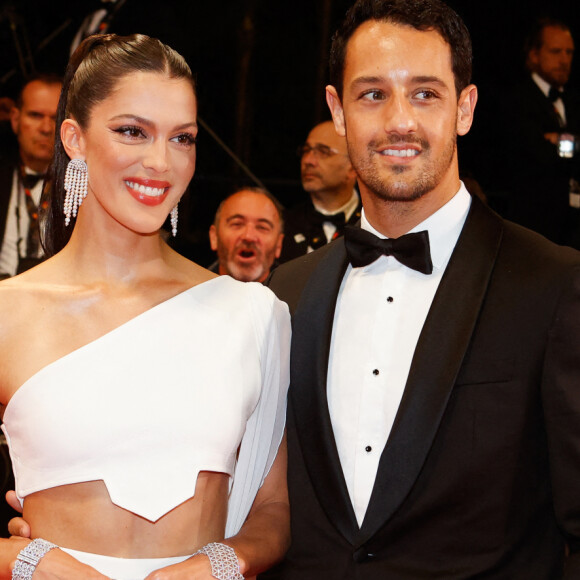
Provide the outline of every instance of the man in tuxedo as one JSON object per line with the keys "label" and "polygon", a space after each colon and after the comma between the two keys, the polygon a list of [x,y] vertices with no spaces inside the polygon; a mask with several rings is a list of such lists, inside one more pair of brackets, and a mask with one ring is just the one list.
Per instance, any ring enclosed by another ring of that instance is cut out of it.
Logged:
{"label": "man in tuxedo", "polygon": [[326,121],[315,126],[310,132],[305,143],[298,150],[301,166],[301,180],[303,189],[308,195],[308,199],[284,212],[286,234],[282,248],[281,263],[310,252],[328,243],[343,233],[345,224],[357,222],[360,217],[361,203],[355,187],[356,175],[349,159],[344,137],[337,134],[332,121]]}
{"label": "man in tuxedo", "polygon": [[503,220],[466,191],[459,178],[456,139],[470,130],[478,94],[471,77],[471,44],[467,30],[457,14],[439,0],[357,0],[333,39],[330,63],[331,85],[327,87],[327,99],[338,134],[345,135],[350,158],[357,173],[363,206],[360,226],[319,250],[275,269],[269,285],[291,307],[293,326],[288,422],[289,474],[292,545],[275,577],[287,580],[509,579],[544,580],[580,578],[580,252],[555,245],[535,233]]}
{"label": "man in tuxedo", "polygon": [[216,213],[215,219],[209,230],[210,244],[213,251],[217,252],[218,259],[209,267],[210,270],[221,275],[227,274],[238,280],[246,282],[251,281],[263,282],[269,275],[276,260],[280,255],[283,237],[282,206],[266,189],[255,187],[247,187],[234,192],[221,202]]}
{"label": "man in tuxedo", "polygon": [[53,154],[56,112],[61,88],[61,79],[53,75],[39,75],[29,79],[24,85],[10,115],[11,126],[18,143],[18,152],[15,158],[5,158],[0,161],[0,277],[12,276],[37,263],[42,255],[38,234],[38,214],[43,178]]}
{"label": "man in tuxedo", "polygon": [[580,248],[577,229],[580,222],[580,196],[571,195],[571,179],[580,180],[580,155],[566,135],[580,135],[580,98],[575,92],[566,88],[570,75],[574,50],[574,42],[569,27],[564,23],[550,18],[536,21],[526,40],[526,65],[529,72],[523,83],[517,85],[507,99],[501,100],[504,107],[502,126],[509,127],[508,135],[500,137],[502,156],[508,161],[509,185],[512,192],[512,219],[541,233],[553,241],[563,244],[573,244]]}

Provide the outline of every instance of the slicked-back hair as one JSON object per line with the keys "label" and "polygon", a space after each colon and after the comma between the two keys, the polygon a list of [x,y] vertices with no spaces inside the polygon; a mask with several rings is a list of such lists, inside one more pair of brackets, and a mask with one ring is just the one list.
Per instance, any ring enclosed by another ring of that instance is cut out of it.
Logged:
{"label": "slicked-back hair", "polygon": [[464,23],[457,13],[447,5],[439,0],[358,0],[348,11],[342,24],[333,36],[329,64],[331,84],[336,88],[338,95],[342,100],[345,63],[348,42],[359,26],[368,21],[381,21],[403,26],[408,26],[420,31],[437,31],[450,47],[453,72],[457,97],[471,81],[472,69],[472,46],[469,33]]}
{"label": "slicked-back hair", "polygon": [[69,160],[60,137],[60,128],[63,121],[68,118],[74,119],[84,130],[89,124],[91,112],[95,106],[108,98],[122,79],[135,72],[150,72],[164,74],[173,79],[185,79],[189,81],[195,94],[195,82],[189,67],[181,55],[158,40],[144,35],[119,36],[112,34],[90,36],[81,43],[72,55],[66,70],[57,113],[54,155],[43,192],[43,205],[47,208],[42,219],[42,243],[47,256],[53,255],[62,249],[69,240],[76,221],[72,216],[70,226],[65,226],[63,211],[65,193],[64,188],[64,177]]}

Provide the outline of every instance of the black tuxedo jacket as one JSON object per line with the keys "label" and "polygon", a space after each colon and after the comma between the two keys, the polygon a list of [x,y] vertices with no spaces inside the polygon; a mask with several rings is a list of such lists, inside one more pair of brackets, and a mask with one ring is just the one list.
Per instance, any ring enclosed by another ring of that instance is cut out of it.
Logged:
{"label": "black tuxedo jacket", "polygon": [[569,243],[569,231],[578,225],[578,212],[569,208],[569,181],[571,177],[578,179],[580,175],[580,149],[572,160],[559,157],[557,147],[544,138],[544,134],[566,132],[580,135],[580,98],[572,91],[566,92],[563,99],[566,113],[566,126],[562,127],[553,105],[542,92],[530,76],[512,92],[509,98],[504,100],[504,120],[501,124],[506,131],[496,135],[495,140],[503,144],[503,157],[508,164],[507,173],[510,183],[506,184],[513,193],[513,200],[511,217],[516,221],[541,233],[557,243]]}
{"label": "black tuxedo jacket", "polygon": [[376,580],[465,578],[551,580],[562,577],[566,542],[570,551],[565,578],[580,578],[580,275],[580,252],[555,246],[536,234],[502,220],[474,198],[468,218],[441,282],[417,344],[408,380],[392,432],[382,454],[372,496],[362,527],[358,527],[340,465],[327,404],[326,383],[330,339],[337,293],[348,263],[342,238],[318,251],[279,267],[272,275],[269,286],[290,305],[293,323],[288,429],[292,545],[277,577],[290,580],[339,579]]}
{"label": "black tuxedo jacket", "polygon": [[7,161],[5,162],[0,162],[0,252],[3,243],[9,204],[11,195],[14,170],[16,166],[14,163]]}

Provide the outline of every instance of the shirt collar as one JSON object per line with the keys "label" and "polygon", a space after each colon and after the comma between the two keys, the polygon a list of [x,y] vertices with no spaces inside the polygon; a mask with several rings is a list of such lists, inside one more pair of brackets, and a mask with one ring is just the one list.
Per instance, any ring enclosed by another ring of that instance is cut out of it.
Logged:
{"label": "shirt collar", "polygon": [[[462,181],[460,188],[453,198],[428,218],[413,228],[410,232],[428,231],[431,256],[434,268],[445,267],[454,249],[468,214],[471,203],[471,197]],[[387,238],[372,227],[366,218],[363,207],[361,215],[361,227],[366,230],[381,238]]]}
{"label": "shirt collar", "polygon": [[551,86],[548,82],[544,80],[541,76],[534,72],[533,74],[532,72],[532,78],[536,84],[540,89],[545,96],[548,97]]}
{"label": "shirt collar", "polygon": [[324,215],[333,215],[343,212],[345,215],[345,220],[348,221],[358,206],[359,202],[359,197],[355,188],[353,190],[351,197],[344,205],[337,209],[330,211],[324,209],[318,206],[313,202],[315,209],[320,213]]}

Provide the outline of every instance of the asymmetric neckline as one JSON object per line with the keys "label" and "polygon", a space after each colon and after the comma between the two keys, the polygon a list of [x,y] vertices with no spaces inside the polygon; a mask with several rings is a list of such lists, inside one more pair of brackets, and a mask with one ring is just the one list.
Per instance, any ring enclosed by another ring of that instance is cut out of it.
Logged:
{"label": "asymmetric neckline", "polygon": [[110,330],[82,345],[59,357],[44,366],[35,372],[18,387],[5,406],[4,415],[7,412],[12,401],[25,386],[43,374],[49,369],[67,360],[74,355],[83,351],[124,329],[138,323],[141,320],[159,309],[172,304],[187,296],[194,294],[196,289],[206,286],[218,280],[227,279],[227,276],[219,276],[189,287],[167,298],[145,310]]}

